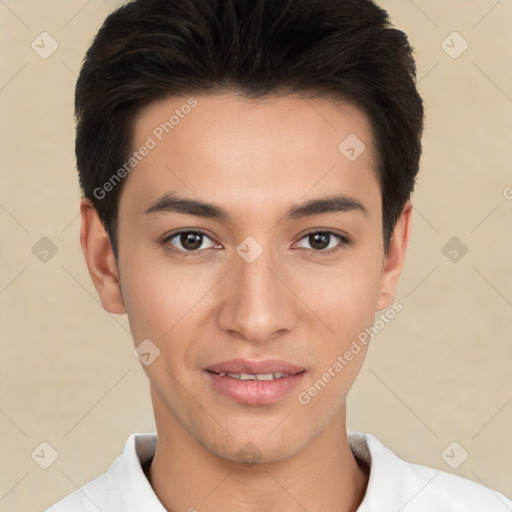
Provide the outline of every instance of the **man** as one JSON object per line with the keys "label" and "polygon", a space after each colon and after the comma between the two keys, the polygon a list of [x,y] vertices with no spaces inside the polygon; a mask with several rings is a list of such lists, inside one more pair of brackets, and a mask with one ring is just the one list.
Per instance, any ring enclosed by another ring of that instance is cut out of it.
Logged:
{"label": "man", "polygon": [[134,434],[108,471],[48,510],[52,511],[209,511],[355,511],[510,510],[512,503],[495,491],[455,476],[402,461],[370,434],[346,432],[346,396],[363,363],[368,344],[362,333],[373,325],[375,312],[397,307],[393,295],[403,264],[411,227],[411,197],[419,164],[424,110],[415,86],[415,65],[406,35],[391,26],[386,13],[369,0],[137,0],[109,15],[88,52],[76,88],[77,163],[83,192],[81,242],[88,268],[104,308],[114,314],[127,314],[136,350],[148,377],[158,434]]}

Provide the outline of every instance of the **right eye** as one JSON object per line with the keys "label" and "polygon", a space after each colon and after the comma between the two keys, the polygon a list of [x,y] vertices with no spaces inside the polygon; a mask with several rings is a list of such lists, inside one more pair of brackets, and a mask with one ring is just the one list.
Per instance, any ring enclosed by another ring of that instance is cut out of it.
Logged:
{"label": "right eye", "polygon": [[168,236],[162,241],[162,245],[170,244],[174,250],[175,249],[181,252],[199,252],[206,238],[212,242],[212,245],[203,249],[213,248],[217,245],[202,231],[182,230],[183,231],[176,232]]}

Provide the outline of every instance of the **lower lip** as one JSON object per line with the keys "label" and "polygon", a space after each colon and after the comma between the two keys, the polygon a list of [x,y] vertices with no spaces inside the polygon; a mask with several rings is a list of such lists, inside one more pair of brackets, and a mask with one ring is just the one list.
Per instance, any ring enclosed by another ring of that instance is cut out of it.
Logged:
{"label": "lower lip", "polygon": [[248,380],[244,381],[226,376],[221,376],[213,372],[205,371],[206,374],[212,386],[220,393],[240,403],[251,405],[261,405],[274,403],[295,389],[300,383],[305,375],[305,371],[300,373],[268,381]]}

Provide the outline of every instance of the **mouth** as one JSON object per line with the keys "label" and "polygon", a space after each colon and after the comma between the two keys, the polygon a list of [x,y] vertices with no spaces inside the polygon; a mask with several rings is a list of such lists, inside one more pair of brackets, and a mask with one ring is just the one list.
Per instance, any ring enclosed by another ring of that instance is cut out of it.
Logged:
{"label": "mouth", "polygon": [[305,370],[305,368],[281,359],[267,359],[258,361],[243,359],[231,359],[208,366],[205,370],[218,374],[247,375],[251,375],[255,376],[262,375],[277,375],[281,374],[288,375],[293,375]]}
{"label": "mouth", "polygon": [[262,405],[276,402],[288,394],[300,384],[306,372],[304,368],[284,361],[275,359],[260,361],[251,361],[238,359],[219,363],[204,369],[205,374],[212,389],[225,397],[240,403],[251,405]]}
{"label": "mouth", "polygon": [[239,374],[235,373],[218,372],[210,372],[216,374],[222,377],[227,376],[227,377],[244,381],[256,380],[261,381],[269,381],[277,379],[286,378],[294,374],[275,372],[277,373],[252,374],[243,373]]}

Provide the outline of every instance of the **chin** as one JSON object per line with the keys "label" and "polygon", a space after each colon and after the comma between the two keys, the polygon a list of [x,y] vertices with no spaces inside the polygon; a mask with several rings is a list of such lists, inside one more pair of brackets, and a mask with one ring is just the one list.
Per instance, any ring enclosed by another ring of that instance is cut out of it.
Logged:
{"label": "chin", "polygon": [[[234,427],[230,429],[231,436],[222,429],[210,429],[208,436],[195,436],[197,441],[207,450],[214,455],[224,460],[239,464],[241,463],[250,467],[257,463],[273,463],[287,460],[301,452],[316,436],[312,432],[309,436],[304,432],[300,432],[296,430],[292,433],[284,429],[280,432],[274,431],[268,427],[263,430],[247,430]],[[310,441],[304,441],[310,437]],[[246,434],[250,431],[251,435]]]}

